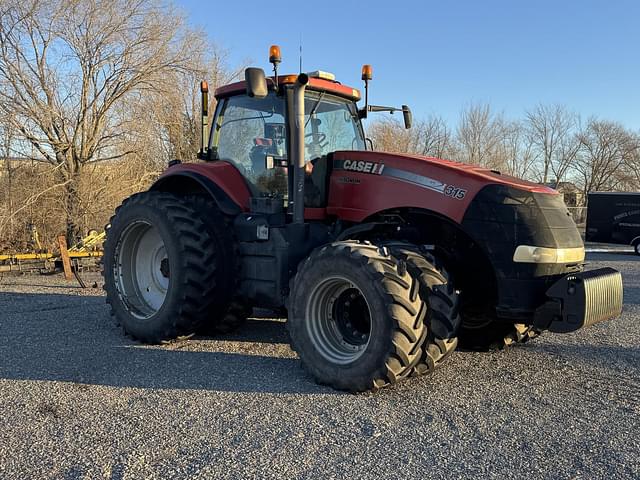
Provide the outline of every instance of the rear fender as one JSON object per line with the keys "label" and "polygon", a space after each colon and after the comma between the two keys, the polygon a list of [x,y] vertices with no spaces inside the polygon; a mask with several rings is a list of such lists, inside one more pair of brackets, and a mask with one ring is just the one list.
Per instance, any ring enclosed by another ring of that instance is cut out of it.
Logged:
{"label": "rear fender", "polygon": [[217,204],[221,212],[227,215],[234,216],[248,209],[250,192],[245,180],[237,169],[227,162],[218,161],[210,164],[180,164],[169,167],[157,181],[151,186],[150,190],[165,191],[177,193],[205,193],[211,196]]}

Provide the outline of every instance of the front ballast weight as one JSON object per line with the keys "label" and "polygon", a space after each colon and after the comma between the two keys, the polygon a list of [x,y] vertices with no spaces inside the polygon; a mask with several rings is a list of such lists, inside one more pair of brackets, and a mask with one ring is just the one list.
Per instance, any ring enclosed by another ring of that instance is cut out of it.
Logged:
{"label": "front ballast weight", "polygon": [[560,279],[549,288],[546,294],[550,299],[536,310],[534,322],[534,328],[541,330],[548,330],[555,333],[569,333],[588,326],[617,317],[621,314],[623,302],[623,289],[621,273],[609,267],[568,275]]}

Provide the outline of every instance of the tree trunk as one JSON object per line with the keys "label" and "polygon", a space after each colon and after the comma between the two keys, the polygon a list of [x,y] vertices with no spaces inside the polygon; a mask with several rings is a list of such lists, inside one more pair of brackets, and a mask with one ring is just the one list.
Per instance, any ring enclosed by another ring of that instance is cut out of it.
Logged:
{"label": "tree trunk", "polygon": [[542,183],[545,185],[546,185],[548,181],[548,177],[549,165],[550,161],[545,158],[544,163],[543,179]]}
{"label": "tree trunk", "polygon": [[82,237],[82,216],[83,214],[80,195],[81,164],[77,164],[69,169],[73,171],[67,173],[66,183],[64,187],[64,203],[66,215],[65,221],[67,242],[69,246],[76,244]]}

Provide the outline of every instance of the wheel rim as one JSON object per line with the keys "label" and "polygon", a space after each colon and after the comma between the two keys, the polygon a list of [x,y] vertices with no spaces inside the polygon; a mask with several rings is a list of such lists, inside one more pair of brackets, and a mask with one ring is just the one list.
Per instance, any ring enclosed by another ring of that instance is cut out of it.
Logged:
{"label": "wheel rim", "polygon": [[307,320],[306,324],[307,332],[317,352],[325,359],[333,363],[342,365],[350,363],[358,359],[365,351],[370,341],[372,328],[370,308],[360,289],[350,281],[341,277],[332,277],[324,280],[314,288],[307,303],[306,314]]}
{"label": "wheel rim", "polygon": [[146,319],[157,313],[162,306],[166,297],[170,281],[170,273],[169,262],[164,243],[157,229],[148,222],[140,221],[131,224],[124,230],[117,245],[115,254],[116,260],[114,268],[117,288],[121,298],[131,314],[138,318]]}

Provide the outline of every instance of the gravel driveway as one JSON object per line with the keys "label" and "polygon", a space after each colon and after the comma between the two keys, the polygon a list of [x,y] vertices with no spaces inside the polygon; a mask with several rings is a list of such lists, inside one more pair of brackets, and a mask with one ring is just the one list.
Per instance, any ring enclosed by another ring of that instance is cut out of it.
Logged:
{"label": "gravel driveway", "polygon": [[640,478],[640,257],[627,254],[591,253],[591,267],[610,265],[622,271],[625,285],[625,309],[622,318],[569,335],[545,335],[523,346],[494,353],[457,352],[435,375],[408,381],[375,394],[346,395],[314,384],[288,346],[282,320],[253,320],[239,333],[216,338],[198,338],[161,347],[142,346],[124,337],[108,316],[101,289],[81,289],[57,276],[3,277],[0,283],[0,479],[57,478],[402,478]]}

